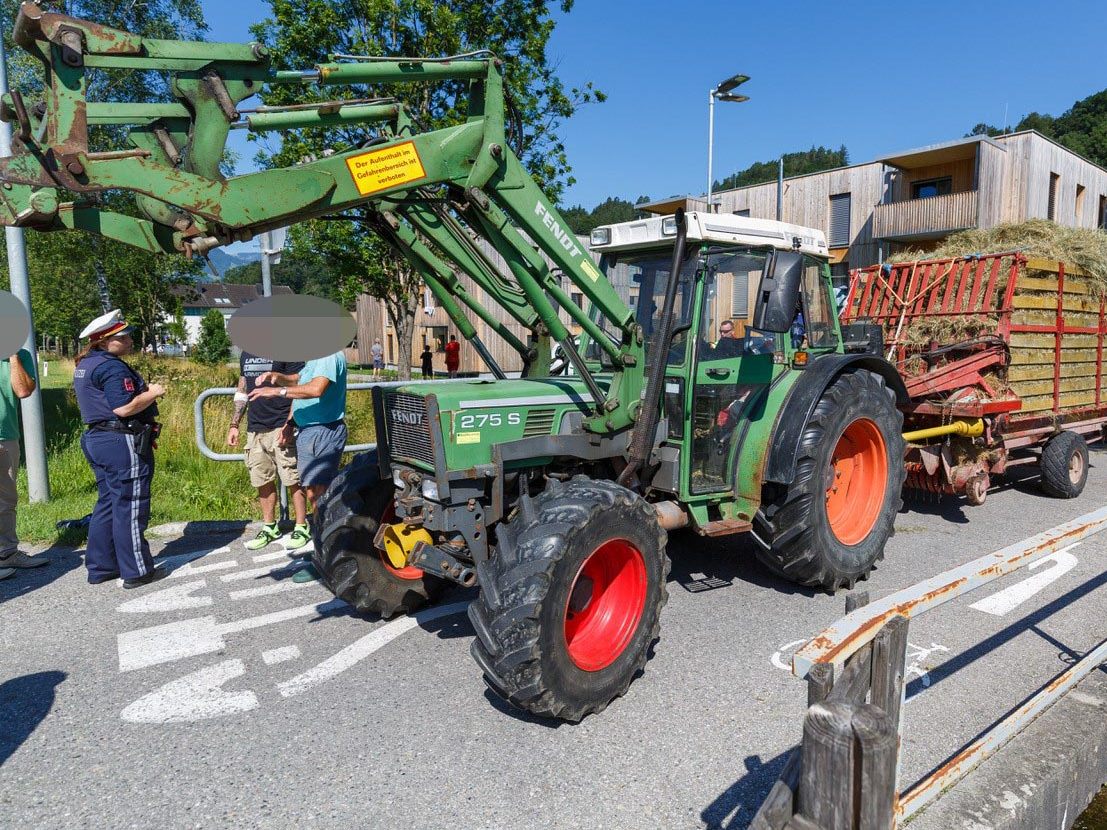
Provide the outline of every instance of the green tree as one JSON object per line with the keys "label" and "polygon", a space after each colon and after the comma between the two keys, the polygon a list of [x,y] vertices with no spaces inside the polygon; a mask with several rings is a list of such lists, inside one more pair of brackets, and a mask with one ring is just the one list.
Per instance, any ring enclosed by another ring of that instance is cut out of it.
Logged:
{"label": "green tree", "polygon": [[224,316],[216,309],[211,309],[206,313],[201,322],[201,330],[197,345],[192,356],[198,362],[205,365],[218,365],[228,361],[231,354],[231,342],[226,330]]}
{"label": "green tree", "polygon": [[[511,148],[554,201],[574,179],[557,128],[582,104],[603,100],[604,95],[589,84],[567,90],[546,52],[554,25],[548,0],[381,0],[270,0],[273,17],[252,28],[256,38],[269,45],[281,68],[299,68],[327,60],[334,53],[386,56],[449,56],[486,48],[502,58],[506,89],[511,101],[508,132]],[[316,252],[337,273],[340,295],[349,296],[353,285],[384,301],[399,344],[401,372],[406,379],[410,370],[410,346],[421,283],[404,261],[397,258],[364,223],[364,211],[355,210],[345,213],[346,224],[322,220],[305,223],[292,234],[291,250]],[[401,99],[419,125],[430,130],[462,122],[465,117],[468,83],[448,82],[432,86],[386,85],[320,90],[317,96],[354,98],[392,96]],[[261,164],[283,166],[299,162],[302,158],[359,146],[369,137],[361,126],[284,133],[279,149],[264,146],[258,157]],[[302,103],[312,98],[300,88],[276,87],[262,95],[265,105]],[[555,3],[565,14],[572,9],[572,0]]]}
{"label": "green tree", "polygon": [[[847,148],[843,145],[836,150],[820,146],[808,150],[784,154],[784,177],[790,177],[808,174],[845,166],[849,163]],[[713,184],[714,191],[750,186],[775,180],[778,175],[779,160],[775,159],[770,161],[756,162],[749,167],[728,176],[722,180]]]}
{"label": "green tree", "polygon": [[[287,285],[295,294],[305,294],[322,297],[337,302],[343,302],[343,285],[331,264],[317,251],[308,250],[306,246],[301,246],[296,250],[283,252],[280,262],[272,266],[271,273],[273,285]],[[225,283],[255,285],[262,283],[260,262],[252,262],[227,269],[222,278]]]}
{"label": "green tree", "polygon": [[589,211],[578,205],[561,212],[574,232],[579,235],[588,235],[595,227],[629,221],[640,218],[643,214],[635,209],[635,205],[650,201],[648,196],[641,196],[633,202],[617,197],[609,197]]}

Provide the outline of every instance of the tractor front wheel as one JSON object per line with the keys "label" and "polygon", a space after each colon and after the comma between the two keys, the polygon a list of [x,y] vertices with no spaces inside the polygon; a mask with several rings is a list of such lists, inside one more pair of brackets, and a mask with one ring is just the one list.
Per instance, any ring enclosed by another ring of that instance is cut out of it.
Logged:
{"label": "tractor front wheel", "polygon": [[857,580],[866,578],[878,559],[883,558],[886,541],[892,535],[905,475],[902,417],[895,405],[894,395],[880,376],[863,370],[840,375],[823,393],[801,436],[793,481],[785,487],[767,486],[753,528],[758,558],[774,572],[800,584],[835,589],[842,585],[852,588]]}
{"label": "tractor front wheel", "polygon": [[319,503],[314,518],[315,549],[312,559],[325,584],[336,596],[354,606],[358,611],[388,618],[401,613],[409,613],[438,598],[447,586],[446,582],[419,569],[392,562],[387,551],[375,547],[374,541],[379,525],[395,522],[394,498],[395,488],[391,480],[381,480],[375,451],[357,456],[335,479]]}
{"label": "tractor front wheel", "polygon": [[667,600],[666,536],[652,507],[640,497],[615,483],[578,476],[567,483],[551,482],[551,487],[534,499],[524,496],[515,519],[498,527],[494,558],[478,565],[481,593],[468,610],[477,635],[471,650],[492,689],[518,707],[538,715],[576,722],[589,714],[603,710],[613,699],[624,694],[635,676],[641,671],[659,634],[660,611]]}

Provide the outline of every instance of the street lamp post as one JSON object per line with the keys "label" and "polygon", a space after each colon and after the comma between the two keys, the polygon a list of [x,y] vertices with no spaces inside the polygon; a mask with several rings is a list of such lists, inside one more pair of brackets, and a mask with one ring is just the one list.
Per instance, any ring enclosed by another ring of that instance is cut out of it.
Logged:
{"label": "street lamp post", "polygon": [[709,211],[713,210],[712,206],[713,176],[713,144],[714,106],[716,100],[740,103],[750,100],[748,96],[733,94],[732,90],[749,80],[749,76],[737,74],[721,82],[709,91],[709,134],[708,157],[707,186],[707,202]]}

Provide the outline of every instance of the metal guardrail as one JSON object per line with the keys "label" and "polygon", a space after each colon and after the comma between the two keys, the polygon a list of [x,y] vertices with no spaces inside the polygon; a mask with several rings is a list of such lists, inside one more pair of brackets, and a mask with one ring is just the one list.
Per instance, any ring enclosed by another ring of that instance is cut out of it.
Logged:
{"label": "metal guardrail", "polygon": [[[994,753],[1107,659],[1106,639],[933,772],[902,792],[899,778],[903,743],[907,628],[911,620],[965,594],[978,589],[1107,528],[1107,506],[883,598],[854,608],[847,599],[847,615],[807,642],[793,655],[792,674],[808,681],[808,705],[802,746],[794,753],[750,826],[759,830],[894,827],[910,818]],[[894,752],[867,756],[865,723],[874,712],[889,721],[886,727],[894,738]],[[874,771],[869,762],[878,756],[885,769]]]}

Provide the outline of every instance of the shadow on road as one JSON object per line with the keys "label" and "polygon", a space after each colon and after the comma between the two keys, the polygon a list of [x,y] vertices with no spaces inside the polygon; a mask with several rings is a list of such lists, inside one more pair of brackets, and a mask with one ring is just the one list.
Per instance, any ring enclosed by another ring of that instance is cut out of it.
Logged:
{"label": "shadow on road", "polygon": [[691,593],[725,587],[738,580],[789,595],[799,594],[810,598],[824,591],[797,585],[768,571],[756,558],[753,548],[754,542],[745,534],[719,538],[700,537],[689,531],[671,534],[668,547],[671,563],[669,579]]}
{"label": "shadow on road", "polygon": [[768,792],[782,771],[792,750],[788,750],[765,762],[757,755],[747,756],[744,760],[747,773],[715,798],[699,815],[709,830],[741,830],[749,825]]}
{"label": "shadow on road", "polygon": [[35,555],[49,560],[49,565],[31,569],[17,569],[14,575],[0,582],[0,604],[25,595],[45,587],[72,570],[83,567],[83,557],[80,551],[68,546],[56,545]]}
{"label": "shadow on road", "polygon": [[67,673],[59,671],[45,671],[14,678],[0,685],[0,724],[4,725],[0,732],[0,767],[10,758],[34,731],[52,709],[55,699],[57,686],[67,678]]}

